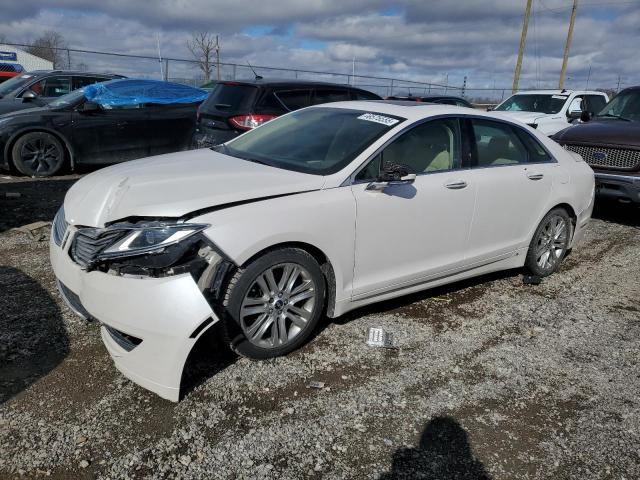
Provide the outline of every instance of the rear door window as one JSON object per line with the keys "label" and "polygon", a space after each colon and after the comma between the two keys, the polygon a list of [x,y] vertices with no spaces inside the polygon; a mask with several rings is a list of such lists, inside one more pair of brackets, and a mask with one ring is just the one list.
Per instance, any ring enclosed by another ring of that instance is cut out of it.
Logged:
{"label": "rear door window", "polygon": [[316,89],[314,93],[313,102],[314,105],[319,104],[329,103],[333,102],[346,101],[350,100],[350,96],[348,90],[336,89]]}
{"label": "rear door window", "polygon": [[311,90],[305,89],[296,90],[280,91],[276,92],[276,95],[281,102],[291,111],[307,107],[311,104]]}
{"label": "rear door window", "polygon": [[524,145],[514,131],[508,124],[487,120],[473,119],[472,123],[476,146],[476,163],[475,168],[481,168],[526,163],[528,160],[528,152]]}
{"label": "rear door window", "polygon": [[218,83],[202,105],[200,111],[222,111],[232,113],[250,112],[259,88],[254,86],[239,84],[228,82],[230,83]]}
{"label": "rear door window", "polygon": [[71,78],[67,76],[62,77],[56,76],[52,76],[39,81],[31,85],[29,88],[31,90],[39,96],[46,97],[58,97],[66,94],[71,91]]}
{"label": "rear door window", "polygon": [[72,80],[72,89],[75,90],[96,83],[105,81],[109,80],[107,78],[88,76],[74,76]]}

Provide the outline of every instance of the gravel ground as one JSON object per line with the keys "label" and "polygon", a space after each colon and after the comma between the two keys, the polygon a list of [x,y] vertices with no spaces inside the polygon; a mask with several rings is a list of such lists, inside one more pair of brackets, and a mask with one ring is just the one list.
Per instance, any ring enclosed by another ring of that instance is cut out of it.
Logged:
{"label": "gravel ground", "polygon": [[[178,405],[164,401],[119,375],[101,344],[97,328],[76,318],[58,298],[48,261],[46,228],[31,235],[10,229],[38,220],[51,220],[74,176],[41,181],[0,177],[0,360],[0,478],[287,478],[556,479],[640,479],[640,271],[640,211],[620,204],[599,208],[582,244],[565,261],[561,270],[538,286],[524,285],[519,271],[488,276],[365,308],[325,325],[309,345],[284,358],[260,362],[235,357],[220,346],[201,345],[191,357],[185,377],[187,395]],[[395,334],[397,350],[370,348],[364,343],[366,328],[379,325]],[[312,379],[326,383],[323,389],[307,388]],[[20,198],[6,198],[5,192],[21,192]]]}

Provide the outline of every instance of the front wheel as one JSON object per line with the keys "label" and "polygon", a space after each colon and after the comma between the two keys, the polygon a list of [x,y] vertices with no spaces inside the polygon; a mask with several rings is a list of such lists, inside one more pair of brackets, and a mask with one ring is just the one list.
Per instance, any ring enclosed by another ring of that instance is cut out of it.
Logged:
{"label": "front wheel", "polygon": [[61,142],[54,136],[45,132],[31,132],[20,137],[15,143],[12,150],[12,160],[17,170],[24,175],[35,177],[46,177],[51,176],[58,172],[64,164],[65,158],[65,151]]}
{"label": "front wheel", "polygon": [[284,355],[301,346],[312,334],[322,314],[325,301],[325,281],[324,276],[316,260],[304,250],[293,248],[285,248],[272,251],[253,261],[245,267],[238,270],[228,284],[224,302],[226,317],[223,324],[231,347],[238,353],[249,358],[264,359]]}
{"label": "front wheel", "polygon": [[572,225],[571,220],[565,209],[557,208],[552,210],[543,218],[536,231],[530,244],[525,263],[525,267],[535,276],[544,277],[549,275],[557,271],[563,259],[567,252],[572,232]]}

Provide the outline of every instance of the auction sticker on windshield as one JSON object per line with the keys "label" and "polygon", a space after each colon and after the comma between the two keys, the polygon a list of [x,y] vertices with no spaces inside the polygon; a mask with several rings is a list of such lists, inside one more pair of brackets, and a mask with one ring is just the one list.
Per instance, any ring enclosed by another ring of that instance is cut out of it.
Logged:
{"label": "auction sticker on windshield", "polygon": [[400,121],[397,119],[377,114],[370,113],[366,113],[358,117],[358,119],[365,120],[382,124],[388,126],[394,125]]}

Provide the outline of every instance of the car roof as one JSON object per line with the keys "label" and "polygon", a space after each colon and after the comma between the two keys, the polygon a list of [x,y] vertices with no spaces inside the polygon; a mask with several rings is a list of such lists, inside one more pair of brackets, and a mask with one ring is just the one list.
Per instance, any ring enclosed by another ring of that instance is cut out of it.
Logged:
{"label": "car roof", "polygon": [[575,93],[582,94],[596,94],[603,95],[604,92],[584,90],[568,90],[538,90],[520,91],[514,94],[517,95],[534,94],[553,95],[570,95]]}
{"label": "car roof", "polygon": [[309,108],[338,108],[360,110],[375,113],[384,114],[402,117],[411,120],[416,120],[432,116],[450,114],[471,114],[493,118],[497,118],[497,115],[466,107],[462,107],[451,105],[431,103],[422,103],[407,101],[381,100],[366,100],[362,101],[334,102],[329,104],[317,105]]}
{"label": "car roof", "polygon": [[110,73],[96,72],[87,71],[67,70],[58,69],[54,70],[32,70],[24,73],[35,75],[63,74],[85,76],[99,76],[119,78],[125,78],[123,75]]}
{"label": "car roof", "polygon": [[403,94],[401,95],[391,95],[390,97],[397,99],[411,98],[430,99],[451,99],[467,101],[464,97],[452,95],[444,94],[421,94],[415,95]]}
{"label": "car roof", "polygon": [[259,78],[257,79],[222,80],[217,83],[226,84],[231,84],[261,86],[290,86],[294,87],[315,86],[327,86],[354,89],[361,89],[358,87],[347,84],[317,81],[300,79],[269,79]]}

